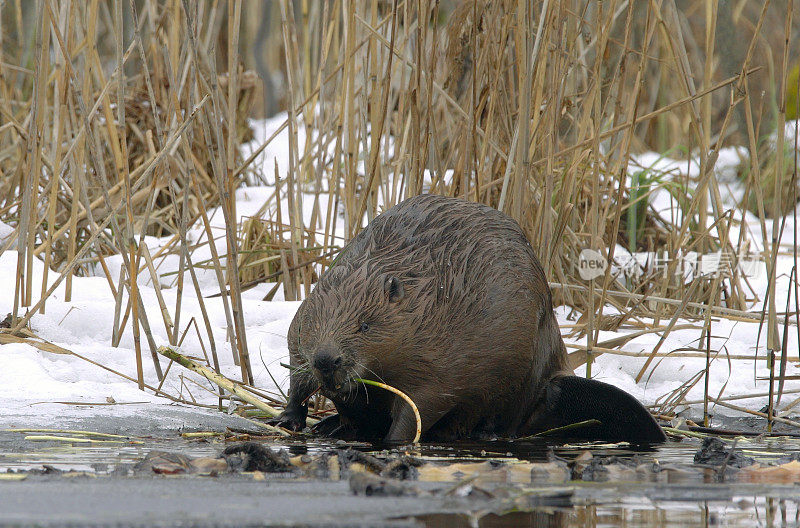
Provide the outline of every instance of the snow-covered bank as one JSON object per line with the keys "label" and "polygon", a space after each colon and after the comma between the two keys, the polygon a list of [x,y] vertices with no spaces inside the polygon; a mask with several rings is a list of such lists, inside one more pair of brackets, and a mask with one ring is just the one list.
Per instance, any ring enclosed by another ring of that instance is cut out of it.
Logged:
{"label": "snow-covered bank", "polygon": [[[147,405],[111,405],[91,408],[97,412],[120,415],[148,412],[157,413],[158,405],[173,405],[171,401],[137,389],[136,384],[118,374],[136,378],[134,343],[129,323],[117,348],[111,346],[115,301],[103,271],[98,266],[93,277],[74,277],[72,301],[65,303],[63,283],[47,302],[45,314],[34,314],[29,324],[37,336],[83,356],[56,354],[21,344],[0,345],[0,415],[30,415],[30,424],[44,424],[68,413],[86,413],[87,407],[52,402],[98,403],[147,402]],[[646,358],[604,354],[595,359],[592,376],[627,390],[646,404],[661,403],[664,398],[705,368],[705,358],[681,356],[681,350],[701,348],[699,328],[674,330],[660,348],[661,352],[675,352],[675,357],[657,358],[639,384],[634,381]],[[243,293],[243,308],[248,344],[256,387],[276,393],[287,388],[288,373],[279,363],[287,360],[286,332],[299,303],[284,301],[281,288],[272,302],[261,301],[274,284],[262,284]],[[709,395],[739,396],[767,392],[769,372],[762,356],[767,332],[763,331],[758,343],[759,324],[722,318],[713,322],[712,350],[721,351],[712,364],[709,379]],[[227,323],[221,299],[207,296],[220,292],[213,270],[196,269],[223,374],[238,379],[241,371],[233,362],[230,346],[226,338]],[[201,331],[200,337],[192,325],[181,348],[185,354],[202,358],[209,350],[200,305],[192,287],[185,286],[181,303],[180,332],[193,317]],[[162,386],[166,392],[205,404],[217,402],[212,387],[200,377],[174,366]],[[156,345],[168,344],[167,333],[150,275],[146,271],[138,277],[141,294]],[[283,130],[256,160],[267,182],[272,182],[276,161],[281,175],[288,169],[288,141]],[[17,254],[9,249],[0,259],[0,317],[12,311]],[[273,186],[244,187],[236,192],[237,213],[240,218],[254,215],[275,195]],[[174,273],[178,268],[178,255],[170,255],[156,260],[164,300],[172,315],[178,299]],[[779,307],[785,306],[792,259],[788,254],[779,258],[777,298]],[[687,163],[650,155],[637,158],[638,165],[665,171],[686,170]],[[244,148],[245,155],[281,126],[282,117],[256,124],[256,139]],[[661,338],[655,333],[632,339],[622,350],[633,353],[651,352]],[[158,383],[146,339],[142,338],[144,380],[154,387]],[[653,194],[653,206],[667,214],[676,207],[666,191],[660,190]],[[758,309],[768,286],[766,272],[750,281],[760,300],[753,303],[751,309]],[[786,381],[785,391],[799,391],[785,395],[783,405],[800,396],[800,380]],[[792,327],[786,341],[790,356],[797,356],[799,346],[796,328]],[[766,396],[733,402],[749,409],[761,409],[767,402]],[[112,280],[116,283],[122,260],[119,256],[106,258]],[[688,393],[687,400],[702,400],[704,383],[701,379]],[[204,242],[204,232],[198,224],[188,232],[191,243]],[[199,247],[191,256],[196,263],[212,256],[207,245]],[[34,260],[34,290],[39,291],[42,278],[42,263]],[[155,254],[168,240],[146,238],[151,254]],[[313,200],[308,195],[303,204],[303,218],[310,224]],[[791,243],[794,226],[791,217],[787,217],[783,243]],[[571,329],[563,306],[557,312],[565,334]],[[760,222],[749,213],[745,217],[749,230],[761,230]],[[717,170],[730,172],[731,156],[726,152]],[[216,230],[223,226],[222,214],[212,211],[212,225]],[[613,338],[628,330],[600,333],[600,341]],[[753,358],[757,344],[762,359],[728,359],[726,355]],[[731,190],[729,199],[736,199],[737,181],[726,181]],[[790,377],[800,374],[797,364],[790,364],[786,373]],[[764,238],[760,232],[750,234],[756,248]],[[215,242],[220,254],[226,254],[224,238]],[[326,194],[319,197],[322,210],[327,209]],[[734,414],[730,409],[719,407],[714,412]],[[281,204],[284,219],[289,215],[286,203]],[[47,278],[51,284],[58,274],[51,272]],[[771,235],[772,221],[768,221],[765,228]],[[0,242],[9,230],[0,230]],[[337,234],[344,231],[339,218]],[[278,206],[274,202],[268,205],[268,211]],[[586,341],[566,340],[575,345]]]}

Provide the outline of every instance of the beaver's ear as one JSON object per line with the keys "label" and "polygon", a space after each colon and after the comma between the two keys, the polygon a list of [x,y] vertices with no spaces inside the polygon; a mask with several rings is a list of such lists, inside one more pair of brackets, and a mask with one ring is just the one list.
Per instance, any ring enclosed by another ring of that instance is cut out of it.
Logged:
{"label": "beaver's ear", "polygon": [[390,275],[386,277],[384,285],[384,291],[390,303],[395,303],[400,301],[404,296],[404,289],[400,280],[394,276]]}

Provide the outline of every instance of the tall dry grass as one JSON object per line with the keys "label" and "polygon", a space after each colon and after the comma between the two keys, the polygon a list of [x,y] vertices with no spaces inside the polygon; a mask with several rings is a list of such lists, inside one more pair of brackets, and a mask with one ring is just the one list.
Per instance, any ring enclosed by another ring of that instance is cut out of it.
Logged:
{"label": "tall dry grass", "polygon": [[[781,157],[763,147],[762,135],[785,121],[786,74],[796,53],[798,11],[793,2],[517,0],[268,2],[160,0],[15,0],[0,6],[0,218],[15,227],[18,269],[11,333],[20,331],[35,312],[44,311],[54,287],[32,283],[32,261],[39,257],[70,293],[72,277],[100,265],[117,300],[113,344],[128,324],[134,331],[140,388],[146,386],[141,367],[148,351],[157,365],[151,325],[164,325],[173,345],[180,341],[182,291],[187,287],[200,294],[187,227],[199,223],[213,240],[208,210],[221,206],[229,254],[219,254],[211,243],[211,261],[225,306],[229,340],[244,383],[252,382],[240,290],[259,281],[276,281],[287,299],[302,298],[342,244],[333,230],[341,213],[349,239],[386,207],[424,191],[460,197],[494,206],[519,221],[537,249],[558,301],[580,313],[575,331],[587,335],[587,345],[573,354],[575,365],[585,364],[588,374],[595,354],[614,352],[624,342],[598,343],[599,330],[614,330],[651,317],[651,328],[668,335],[680,319],[694,319],[705,329],[697,351],[709,359],[713,320],[722,317],[764,321],[770,363],[783,368],[790,359],[780,332],[797,322],[797,311],[776,306],[773,278],[762,314],[748,311],[755,293],[738,273],[690,278],[646,269],[634,278],[615,277],[611,272],[589,282],[579,278],[579,252],[591,247],[612,261],[619,248],[663,251],[672,264],[686,251],[740,253],[748,244],[742,208],[726,206],[714,167],[721,148],[739,143],[749,151],[746,182],[762,225],[782,199],[797,200],[777,177],[765,211],[763,171],[786,172]],[[239,218],[232,191],[252,178],[253,162],[275,135],[244,160],[238,146],[251,136],[245,119],[257,111],[288,110],[289,171],[276,175],[272,203],[288,201],[288,217],[265,205],[259,218]],[[162,321],[148,320],[131,277],[155,272],[153,262],[170,252],[180,256],[177,306],[162,305]],[[699,175],[670,178],[645,171],[634,180],[628,168],[632,152],[680,148],[692,153],[699,165]],[[647,196],[668,184],[684,219],[667,222],[647,206]],[[142,242],[145,234],[172,237],[166,250],[152,256]],[[781,250],[776,233],[762,241],[768,270]],[[111,276],[103,260],[112,253],[124,256],[122,275]],[[204,325],[214,367],[219,367],[207,315]],[[662,341],[651,354],[639,378],[661,352]],[[312,222],[304,224],[302,212],[311,208]],[[605,315],[609,304],[623,315]],[[796,167],[788,187],[796,189]],[[299,145],[300,129],[309,140]]]}

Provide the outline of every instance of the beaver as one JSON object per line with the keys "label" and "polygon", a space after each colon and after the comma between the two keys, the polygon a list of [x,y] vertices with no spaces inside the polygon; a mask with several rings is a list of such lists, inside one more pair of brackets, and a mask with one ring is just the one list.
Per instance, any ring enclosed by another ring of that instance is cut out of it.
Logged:
{"label": "beaver", "polygon": [[542,268],[531,245],[517,222],[491,207],[459,199],[433,195],[422,195],[405,200],[378,216],[343,248],[338,257],[300,306],[288,330],[291,373],[286,410],[272,422],[297,431],[306,426],[307,400],[317,389],[334,403],[338,413],[314,426],[319,433],[335,437],[401,443],[414,439],[417,421],[410,405],[390,392],[355,380],[360,378],[383,382],[404,392],[416,403],[422,420],[422,440],[447,441],[471,437],[520,437],[589,420],[583,427],[566,428],[562,437],[614,441],[661,442],[666,436],[651,415],[635,398],[614,386],[573,375],[552,306],[551,293]]}

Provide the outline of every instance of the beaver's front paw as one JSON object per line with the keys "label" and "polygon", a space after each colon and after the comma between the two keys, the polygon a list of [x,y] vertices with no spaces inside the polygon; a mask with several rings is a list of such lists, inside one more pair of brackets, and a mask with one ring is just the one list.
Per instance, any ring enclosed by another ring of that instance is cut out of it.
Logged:
{"label": "beaver's front paw", "polygon": [[333,414],[322,419],[311,427],[311,432],[316,435],[328,437],[334,437],[337,430],[341,429],[341,420],[339,414]]}
{"label": "beaver's front paw", "polygon": [[338,413],[327,417],[321,420],[311,428],[311,432],[316,435],[350,441],[355,440],[358,436],[356,430],[350,422],[344,419]]}
{"label": "beaver's front paw", "polygon": [[282,427],[291,431],[300,431],[304,429],[306,425],[306,412],[294,410],[286,410],[278,416],[267,421],[268,424],[275,426]]}

